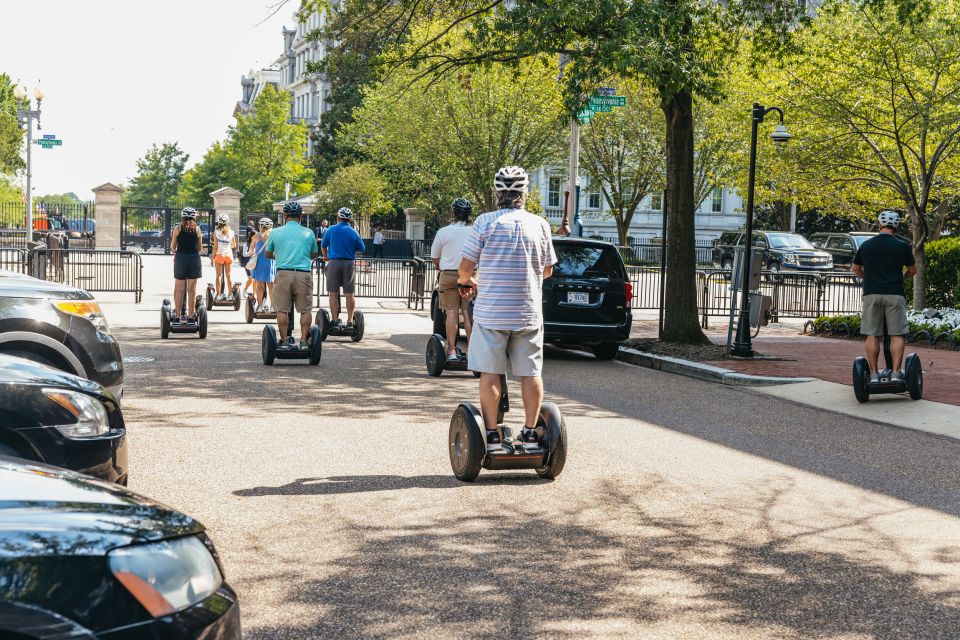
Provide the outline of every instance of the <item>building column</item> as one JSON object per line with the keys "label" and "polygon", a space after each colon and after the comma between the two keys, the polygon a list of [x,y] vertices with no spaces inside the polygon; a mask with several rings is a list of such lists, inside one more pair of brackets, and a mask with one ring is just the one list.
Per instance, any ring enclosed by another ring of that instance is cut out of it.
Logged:
{"label": "building column", "polygon": [[228,218],[228,224],[236,233],[240,226],[240,202],[244,194],[230,187],[223,187],[209,194],[213,197],[214,208],[217,215],[225,214]]}
{"label": "building column", "polygon": [[121,204],[121,198],[124,188],[111,183],[106,183],[91,190],[95,195],[95,210],[94,214],[95,226],[95,249],[119,250],[121,246],[122,225]]}
{"label": "building column", "polygon": [[425,221],[428,211],[424,209],[416,208],[405,208],[404,211],[406,218],[406,238],[412,240],[425,240]]}

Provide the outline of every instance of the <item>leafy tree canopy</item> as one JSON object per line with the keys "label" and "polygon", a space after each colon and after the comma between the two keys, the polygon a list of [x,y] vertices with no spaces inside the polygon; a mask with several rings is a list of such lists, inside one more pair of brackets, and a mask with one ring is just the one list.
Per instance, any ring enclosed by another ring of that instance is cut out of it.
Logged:
{"label": "leafy tree canopy", "polygon": [[386,194],[389,185],[372,165],[365,163],[360,163],[337,169],[317,193],[318,211],[324,216],[333,217],[341,207],[349,207],[359,219],[370,220],[372,216],[382,215],[393,208]]}
{"label": "leafy tree canopy", "polygon": [[137,161],[137,175],[131,179],[124,195],[124,200],[132,204],[148,204],[166,207],[176,194],[180,186],[189,155],[180,149],[177,143],[165,143],[159,145],[153,144],[143,157]]}
{"label": "leafy tree canopy", "polygon": [[17,107],[16,100],[13,94],[14,85],[8,75],[0,72],[0,175],[4,174],[11,176],[24,169],[24,162],[21,156],[23,145],[24,133],[17,121]]}

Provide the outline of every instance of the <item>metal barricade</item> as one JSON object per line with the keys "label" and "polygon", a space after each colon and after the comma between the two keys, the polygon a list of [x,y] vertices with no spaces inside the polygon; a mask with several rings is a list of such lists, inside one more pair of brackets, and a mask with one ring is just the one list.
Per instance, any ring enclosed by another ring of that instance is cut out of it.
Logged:
{"label": "metal barricade", "polygon": [[[422,308],[424,290],[414,291],[413,286],[415,282],[413,275],[418,271],[425,274],[424,266],[413,259],[373,259],[364,257],[355,259],[355,297],[370,297],[404,299],[411,303],[416,296]],[[318,301],[326,294],[325,271],[326,261],[321,258],[316,258],[313,263],[313,268],[316,274],[315,293]]]}
{"label": "metal barricade", "polygon": [[134,252],[121,250],[97,250],[37,248],[31,250],[27,258],[29,275],[45,280],[62,283],[92,292],[107,292],[134,293],[136,303],[141,301],[143,292],[142,279],[142,263],[140,255]]}
{"label": "metal barricade", "polygon": [[27,251],[24,249],[4,247],[0,249],[0,269],[18,272],[19,273],[25,273],[27,264]]}

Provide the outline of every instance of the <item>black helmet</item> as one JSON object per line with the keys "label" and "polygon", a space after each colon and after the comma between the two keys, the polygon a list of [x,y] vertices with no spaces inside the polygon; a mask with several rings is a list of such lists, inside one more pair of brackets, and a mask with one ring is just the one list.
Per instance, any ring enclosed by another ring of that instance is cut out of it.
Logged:
{"label": "black helmet", "polygon": [[292,217],[297,217],[301,216],[303,212],[302,207],[299,202],[293,201],[287,201],[284,205],[283,209],[284,215]]}
{"label": "black helmet", "polygon": [[451,205],[454,217],[459,220],[467,220],[472,213],[472,206],[470,202],[463,198],[457,198]]}

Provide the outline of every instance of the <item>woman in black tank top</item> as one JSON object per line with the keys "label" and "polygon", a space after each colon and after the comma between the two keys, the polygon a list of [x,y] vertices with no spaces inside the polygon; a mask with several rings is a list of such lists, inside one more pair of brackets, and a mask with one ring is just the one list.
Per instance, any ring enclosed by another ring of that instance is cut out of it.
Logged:
{"label": "woman in black tank top", "polygon": [[194,317],[196,312],[196,284],[202,273],[202,267],[200,255],[202,244],[202,234],[196,223],[197,212],[191,208],[184,208],[181,213],[181,224],[174,229],[171,242],[171,249],[174,254],[174,270],[175,284],[174,299],[178,314],[183,315],[183,310],[181,306],[184,295],[186,295],[186,312],[189,317]]}

